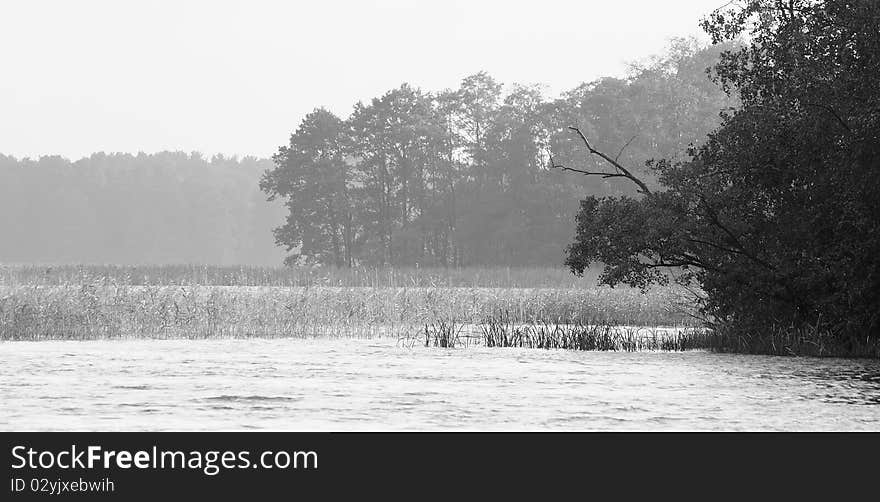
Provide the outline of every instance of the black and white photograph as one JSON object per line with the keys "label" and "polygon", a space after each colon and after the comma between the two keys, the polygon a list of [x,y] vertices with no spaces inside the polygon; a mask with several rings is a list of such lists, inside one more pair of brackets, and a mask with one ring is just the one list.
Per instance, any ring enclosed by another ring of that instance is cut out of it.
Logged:
{"label": "black and white photograph", "polygon": [[[1,0],[0,19],[0,429],[6,432],[821,432],[880,432],[880,3],[874,0],[470,1],[339,0],[334,2],[239,1]],[[23,449],[5,453],[14,466],[44,462]],[[287,463],[318,461],[300,451],[285,454]]]}

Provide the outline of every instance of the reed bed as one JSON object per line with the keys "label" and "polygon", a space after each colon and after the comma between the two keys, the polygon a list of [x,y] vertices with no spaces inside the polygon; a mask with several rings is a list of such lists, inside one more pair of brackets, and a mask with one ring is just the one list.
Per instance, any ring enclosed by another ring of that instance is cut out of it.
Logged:
{"label": "reed bed", "polygon": [[863,340],[837,337],[832,333],[812,327],[773,326],[758,334],[737,332],[723,325],[711,329],[694,327],[654,327],[622,326],[599,322],[583,323],[579,320],[522,323],[504,312],[475,325],[466,326],[447,321],[426,325],[421,336],[408,335],[399,339],[400,344],[411,346],[422,339],[426,347],[452,348],[473,346],[590,351],[679,351],[700,350],[727,353],[809,357],[880,358],[880,343],[866,336]]}
{"label": "reed bed", "polygon": [[[155,338],[328,337],[397,337],[401,344],[449,348],[479,345],[490,347],[521,347],[547,349],[636,351],[647,350],[677,351],[703,349],[719,352],[807,356],[880,358],[880,341],[842,338],[818,329],[771,326],[759,333],[741,332],[722,326],[699,330],[700,321],[690,316],[681,292],[671,288],[658,288],[646,293],[627,288],[596,287],[594,277],[578,278],[561,269],[474,268],[470,269],[360,269],[173,266],[126,267],[120,266],[15,266],[0,266],[0,340]],[[648,326],[679,326],[675,330]]]}
{"label": "reed bed", "polygon": [[[475,338],[463,332],[467,326],[463,324],[453,321],[449,322],[441,320],[430,325],[426,324],[423,332],[425,343],[425,347],[434,347],[445,348],[466,347],[470,345],[471,340]],[[398,339],[398,343],[407,344],[412,347],[417,337],[405,336]]]}
{"label": "reed bed", "polygon": [[635,290],[602,288],[579,289],[522,288],[406,287],[382,288],[354,287],[268,287],[238,286],[147,286],[116,284],[107,279],[85,284],[0,286],[0,340],[139,338],[210,338],[221,337],[361,336],[396,335],[420,330],[422,326],[446,319],[456,319],[465,324],[474,324],[502,310],[521,323],[561,319],[600,319],[607,323],[633,325],[679,325],[688,323],[688,316],[672,309],[668,291],[660,290],[644,295]]}
{"label": "reed bed", "polygon": [[426,347],[456,348],[472,346],[589,351],[681,351],[711,349],[715,335],[710,331],[691,327],[669,328],[622,326],[599,322],[584,323],[577,319],[564,322],[539,322],[521,323],[507,313],[501,313],[474,325],[465,325],[448,321],[440,321],[431,325],[426,325],[421,335],[409,335],[399,338],[398,343],[410,347],[423,340]]}
{"label": "reed bed", "polygon": [[371,268],[361,267],[349,268],[327,267],[284,267],[181,265],[132,266],[113,265],[0,265],[0,286],[22,286],[27,285],[60,286],[101,282],[145,286],[184,286],[323,287],[362,287],[385,288],[421,287],[555,288],[559,289],[590,288],[596,286],[598,270],[588,270],[583,277],[575,277],[568,269],[556,267],[474,267],[452,268],[386,267]]}

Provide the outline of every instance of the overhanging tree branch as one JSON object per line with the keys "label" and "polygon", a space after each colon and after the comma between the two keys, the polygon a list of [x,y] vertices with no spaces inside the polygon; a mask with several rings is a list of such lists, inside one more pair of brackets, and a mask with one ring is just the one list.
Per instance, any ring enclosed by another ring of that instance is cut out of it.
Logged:
{"label": "overhanging tree branch", "polygon": [[[571,126],[567,128],[576,133],[581,139],[587,148],[590,154],[598,156],[610,164],[617,170],[613,173],[603,172],[593,172],[567,167],[554,161],[552,155],[550,157],[551,168],[557,168],[562,170],[575,172],[586,175],[591,175],[600,176],[604,179],[611,178],[625,178],[635,183],[639,188],[638,192],[647,195],[651,193],[646,184],[621,165],[617,160],[612,158],[600,151],[594,149],[580,129],[577,127]],[[626,148],[632,140],[623,146]]]}

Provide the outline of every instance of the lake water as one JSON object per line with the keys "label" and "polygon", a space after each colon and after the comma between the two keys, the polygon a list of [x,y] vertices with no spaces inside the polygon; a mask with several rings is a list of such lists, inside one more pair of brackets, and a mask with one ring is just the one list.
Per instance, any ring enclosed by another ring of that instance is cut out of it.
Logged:
{"label": "lake water", "polygon": [[727,355],[702,352],[668,353],[575,352],[471,347],[458,349],[404,348],[387,339],[286,339],[276,340],[0,342],[0,430],[650,430],[880,430],[880,361]]}

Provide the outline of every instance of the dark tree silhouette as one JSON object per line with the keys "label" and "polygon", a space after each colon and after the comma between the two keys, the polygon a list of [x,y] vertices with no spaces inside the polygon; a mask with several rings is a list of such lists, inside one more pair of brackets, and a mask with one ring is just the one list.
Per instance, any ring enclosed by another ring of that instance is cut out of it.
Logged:
{"label": "dark tree silhouette", "polygon": [[650,164],[660,186],[652,191],[609,158],[590,149],[618,169],[605,176],[624,177],[635,183],[641,197],[590,197],[581,202],[575,242],[568,249],[567,264],[578,273],[596,261],[604,264],[603,282],[641,286],[668,281],[672,269],[681,283],[698,284],[706,294],[702,307],[712,321],[744,335],[763,336],[775,326],[814,327],[842,340],[876,338],[880,329],[880,97],[880,3],[870,0],[794,0],[786,1],[752,0],[720,9],[706,19],[703,26],[716,42],[733,39],[748,31],[749,45],[725,52],[713,71],[718,83],[742,100],[742,107],[724,115],[722,125],[683,162],[661,161]]}

